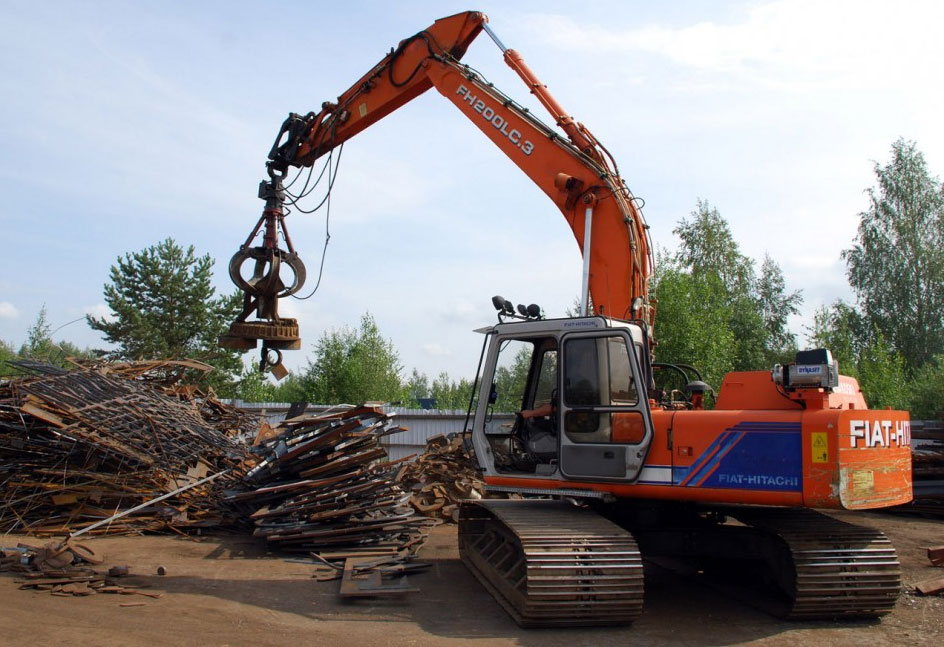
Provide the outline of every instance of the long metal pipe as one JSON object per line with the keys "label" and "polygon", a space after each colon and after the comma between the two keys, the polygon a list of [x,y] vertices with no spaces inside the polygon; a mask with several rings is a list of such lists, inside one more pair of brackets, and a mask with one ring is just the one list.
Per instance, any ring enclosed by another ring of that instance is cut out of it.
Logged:
{"label": "long metal pipe", "polygon": [[197,486],[209,482],[231,471],[232,467],[193,483],[189,484],[171,492],[146,502],[100,521],[69,535],[69,539],[74,538],[111,522],[115,520],[159,502]]}

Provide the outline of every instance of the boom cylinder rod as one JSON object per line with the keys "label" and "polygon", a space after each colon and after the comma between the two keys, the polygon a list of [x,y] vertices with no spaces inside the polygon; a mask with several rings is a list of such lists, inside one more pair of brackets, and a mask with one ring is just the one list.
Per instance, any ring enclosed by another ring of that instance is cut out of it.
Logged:
{"label": "boom cylinder rod", "polygon": [[590,267],[591,237],[593,206],[586,206],[585,215],[585,222],[583,248],[583,266],[581,296],[581,316],[589,316],[589,289]]}
{"label": "boom cylinder rod", "polygon": [[489,26],[487,22],[482,22],[482,28],[487,34],[500,49],[504,54],[508,49],[492,30]]}

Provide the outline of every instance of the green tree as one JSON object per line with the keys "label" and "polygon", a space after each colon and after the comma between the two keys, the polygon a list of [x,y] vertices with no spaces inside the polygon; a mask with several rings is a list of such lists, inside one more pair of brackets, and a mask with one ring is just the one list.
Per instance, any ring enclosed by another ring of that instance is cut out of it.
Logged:
{"label": "green tree", "polygon": [[263,373],[258,370],[258,365],[254,363],[243,367],[238,381],[232,389],[231,397],[237,398],[245,402],[274,402],[285,403],[306,402],[307,398],[300,377],[291,371],[286,377],[277,382],[273,381],[271,373],[267,372]]}
{"label": "green tree", "polygon": [[496,368],[494,380],[498,398],[494,405],[494,410],[501,412],[514,412],[521,409],[534,349],[533,344],[526,342],[510,342],[514,345],[502,352],[506,353],[511,350],[510,363],[501,365]]}
{"label": "green tree", "polygon": [[443,371],[433,382],[431,388],[431,397],[435,399],[437,409],[465,409],[468,405],[472,390],[472,383],[468,380],[462,377],[458,382],[451,380],[447,372]]}
{"label": "green tree", "polygon": [[290,374],[276,384],[274,392],[272,396],[272,401],[293,403],[298,402],[308,402],[303,382],[300,376],[290,371]]}
{"label": "green tree", "polygon": [[695,274],[713,274],[718,276],[730,293],[747,293],[754,277],[753,262],[742,254],[726,220],[720,215],[719,211],[705,200],[699,199],[689,218],[683,218],[672,232],[681,239],[681,246],[676,256],[678,262]]}
{"label": "green tree", "polygon": [[383,338],[375,321],[368,312],[362,316],[358,331],[346,327],[325,332],[316,344],[314,361],[309,361],[301,380],[307,401],[318,404],[359,403],[373,400],[393,402],[405,398],[400,378],[401,367],[398,354],[392,342]]}
{"label": "green tree", "polygon": [[51,337],[52,328],[48,320],[46,306],[43,304],[34,323],[27,331],[27,341],[20,347],[19,355],[24,358],[41,359],[45,359],[52,353],[54,346]]}
{"label": "green tree", "polygon": [[727,223],[718,211],[706,201],[700,199],[689,218],[682,219],[673,232],[681,239],[680,249],[674,254],[659,251],[651,289],[657,301],[656,356],[659,361],[692,364],[699,367],[708,383],[717,387],[726,372],[734,370],[756,370],[769,367],[774,361],[780,361],[795,348],[796,343],[787,326],[789,316],[798,312],[802,298],[798,292],[787,293],[781,269],[769,256],[765,256],[760,277],[756,275],[753,261],[742,253]]}
{"label": "green tree", "polygon": [[840,373],[853,377],[858,377],[858,364],[862,349],[867,342],[866,327],[861,315],[850,305],[840,300],[834,303],[829,307],[823,306],[815,312],[813,325],[808,334],[808,342],[812,347],[828,349],[839,365]]}
{"label": "green tree", "polygon": [[910,406],[910,412],[913,418],[920,419],[944,418],[944,404],[941,400],[941,391],[944,384],[944,354],[940,354],[928,361],[914,373],[910,383],[910,389],[912,394]]}
{"label": "green tree", "polygon": [[830,307],[822,307],[814,314],[814,324],[810,332],[809,341],[812,346],[829,349],[838,365],[841,373],[857,379],[867,403],[872,408],[890,407],[907,410],[912,406],[914,395],[913,382],[908,379],[908,370],[903,356],[891,346],[881,331],[874,326],[870,328],[865,318],[854,308],[842,301],[837,301]]}
{"label": "green tree", "polygon": [[414,368],[410,377],[405,386],[406,394],[412,406],[419,406],[419,400],[431,397],[430,392],[429,378],[426,374],[421,372]]}
{"label": "green tree", "polygon": [[[689,219],[683,219],[673,231],[681,240],[681,246],[675,257],[676,264],[693,277],[695,291],[691,296],[693,306],[702,310],[706,305],[716,310],[732,336],[732,370],[758,369],[766,364],[767,333],[755,274],[753,261],[742,253],[727,223],[717,210],[704,200],[699,200]],[[704,304],[694,303],[700,299],[706,299]],[[724,337],[719,326],[716,331]]]}
{"label": "green tree", "polygon": [[911,392],[906,373],[906,368],[903,356],[894,350],[885,339],[881,331],[875,330],[871,338],[861,350],[858,367],[860,387],[870,408],[877,409],[891,407],[895,409],[908,410],[911,403]]}
{"label": "green tree", "polygon": [[138,252],[119,257],[110,270],[111,283],[104,285],[104,298],[113,314],[113,318],[87,316],[88,326],[103,333],[105,339],[118,347],[111,355],[121,359],[191,358],[211,364],[217,369],[205,376],[209,384],[228,393],[234,377],[242,367],[238,352],[220,348],[217,341],[241,310],[241,298],[238,293],[217,296],[211,284],[213,260],[209,255],[197,256],[193,246],[184,249],[171,238]]}
{"label": "green tree", "polygon": [[718,275],[708,273],[692,274],[662,254],[653,291],[658,304],[655,332],[656,346],[656,359],[661,362],[696,365],[707,382],[717,388],[725,374],[735,368],[737,347],[734,333],[729,323],[729,314],[726,304],[728,295]]}
{"label": "green tree", "polygon": [[52,335],[55,331],[49,323],[45,304],[43,304],[33,325],[28,329],[26,342],[21,346],[17,355],[20,358],[26,358],[41,361],[58,367],[67,368],[74,365],[69,360],[91,359],[95,353],[88,348],[82,349],[69,341],[53,342]]}
{"label": "green tree", "polygon": [[14,360],[18,357],[12,345],[0,339],[0,377],[4,377],[16,373],[15,369],[6,362]]}
{"label": "green tree", "polygon": [[252,366],[243,368],[240,378],[233,391],[233,396],[245,402],[272,402],[281,401],[276,398],[276,386],[270,381],[268,372],[260,372],[256,364]]}
{"label": "green tree", "polygon": [[452,380],[446,371],[442,371],[431,383],[428,376],[414,368],[410,377],[403,387],[404,400],[408,406],[417,407],[421,406],[419,400],[428,398],[434,401],[434,407],[438,409],[465,409],[468,405],[472,390],[472,382],[464,378],[457,381]]}
{"label": "green tree", "polygon": [[899,139],[892,146],[892,160],[884,166],[874,164],[877,185],[868,190],[870,204],[868,209],[860,214],[860,221],[854,245],[841,254],[847,265],[848,278],[864,315],[870,324],[878,329],[893,349],[900,352],[909,370],[917,369],[934,356],[944,351],[944,250],[944,190],[940,181],[931,175],[923,156],[914,143]]}
{"label": "green tree", "polygon": [[797,343],[795,335],[789,331],[788,322],[790,316],[799,314],[799,307],[802,302],[801,291],[787,292],[785,281],[781,267],[766,253],[761,269],[761,274],[757,283],[757,295],[766,335],[764,344],[766,353],[767,364],[789,361],[794,357],[797,349]]}

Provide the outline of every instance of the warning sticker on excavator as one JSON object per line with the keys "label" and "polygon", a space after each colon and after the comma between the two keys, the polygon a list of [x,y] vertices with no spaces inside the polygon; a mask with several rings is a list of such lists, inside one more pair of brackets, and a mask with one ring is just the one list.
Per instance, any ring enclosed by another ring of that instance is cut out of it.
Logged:
{"label": "warning sticker on excavator", "polygon": [[828,444],[827,435],[825,432],[814,432],[811,434],[812,458],[812,463],[827,463],[829,460]]}

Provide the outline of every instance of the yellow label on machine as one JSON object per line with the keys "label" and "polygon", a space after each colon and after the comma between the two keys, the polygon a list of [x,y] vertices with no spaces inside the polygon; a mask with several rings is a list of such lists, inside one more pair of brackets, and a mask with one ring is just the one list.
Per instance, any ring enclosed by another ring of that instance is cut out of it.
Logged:
{"label": "yellow label on machine", "polygon": [[824,432],[814,432],[811,434],[812,460],[813,463],[827,463],[829,460],[829,456],[827,434]]}
{"label": "yellow label on machine", "polygon": [[853,472],[853,493],[858,496],[874,494],[874,473],[870,470],[857,470]]}

